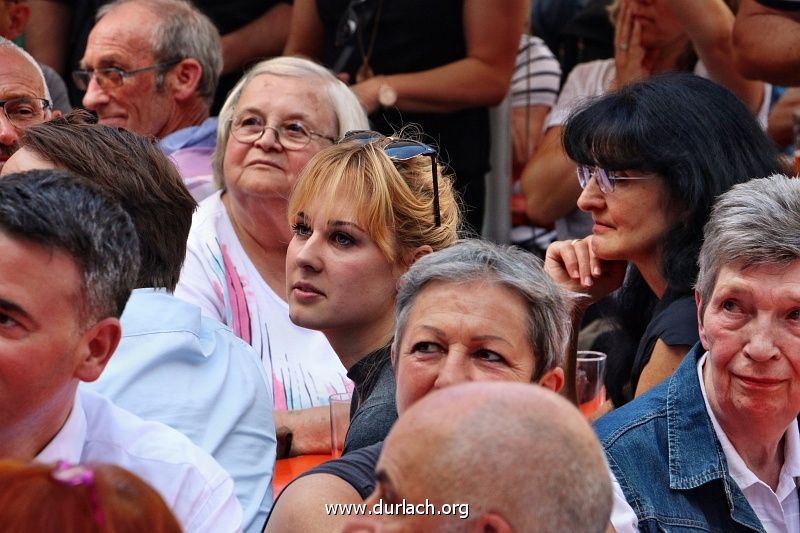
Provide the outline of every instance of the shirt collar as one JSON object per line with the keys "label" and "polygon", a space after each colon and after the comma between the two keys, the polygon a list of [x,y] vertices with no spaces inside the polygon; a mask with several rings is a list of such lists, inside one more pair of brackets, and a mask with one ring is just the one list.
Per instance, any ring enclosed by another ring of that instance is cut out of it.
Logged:
{"label": "shirt collar", "polygon": [[163,151],[168,155],[182,148],[199,146],[208,147],[214,147],[216,142],[217,121],[217,117],[209,117],[200,124],[195,126],[190,126],[176,131],[164,137],[159,144]]}
{"label": "shirt collar", "polygon": [[[704,403],[728,465],[730,475],[741,489],[744,490],[756,484],[764,484],[748,467],[719,424],[710,406],[703,378],[703,369],[707,356],[707,352],[699,360],[697,364],[697,371]],[[795,479],[800,479],[800,434],[797,419],[794,419],[784,435],[784,463],[781,470],[779,483],[776,494],[781,501],[792,491],[797,489]]]}
{"label": "shirt collar", "polygon": [[65,423],[56,435],[36,457],[35,461],[46,463],[52,463],[63,460],[73,464],[80,464],[87,430],[87,422],[80,398],[80,389],[75,396],[73,407]]}

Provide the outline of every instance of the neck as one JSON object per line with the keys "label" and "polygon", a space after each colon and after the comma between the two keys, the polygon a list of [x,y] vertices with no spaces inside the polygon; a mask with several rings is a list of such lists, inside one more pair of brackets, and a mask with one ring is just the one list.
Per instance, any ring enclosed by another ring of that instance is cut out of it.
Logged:
{"label": "neck", "polygon": [[348,371],[358,362],[371,353],[385,346],[391,341],[394,331],[394,317],[393,312],[390,316],[379,319],[378,323],[374,322],[366,326],[362,324],[351,328],[338,328],[334,330],[323,330],[323,332],[344,366]]}
{"label": "neck", "polygon": [[743,427],[741,420],[732,420],[719,408],[710,374],[709,364],[703,369],[703,378],[710,406],[719,425],[736,451],[750,470],[762,481],[771,487],[773,491],[777,490],[781,471],[784,461],[784,438],[787,426],[778,427],[774,420],[763,421],[750,419]]}
{"label": "neck", "polygon": [[[61,404],[50,400],[46,406],[41,406],[35,414],[18,423],[4,424],[0,428],[0,458],[5,460],[32,461],[49,443],[58,433],[64,425],[74,405],[74,389],[71,398]],[[58,402],[62,401],[61,395],[57,394]]]}
{"label": "neck", "polygon": [[288,221],[286,199],[269,199],[261,197],[254,197],[244,194],[234,194],[229,191],[222,194],[222,200],[237,236],[247,255],[270,288],[285,301],[287,297],[285,270],[286,254],[289,241],[291,237]]}
{"label": "neck", "polygon": [[159,140],[179,130],[189,127],[201,124],[209,115],[209,109],[202,101],[198,100],[188,104],[184,107],[178,107],[157,136]]}
{"label": "neck", "polygon": [[685,39],[680,39],[668,45],[653,49],[647,49],[643,63],[648,66],[652,74],[658,74],[678,70],[681,58],[688,52],[689,41]]}
{"label": "neck", "polygon": [[667,282],[663,277],[660,270],[660,259],[657,253],[652,256],[641,260],[636,260],[632,261],[639,271],[647,284],[654,293],[658,299],[662,298],[667,287]]}

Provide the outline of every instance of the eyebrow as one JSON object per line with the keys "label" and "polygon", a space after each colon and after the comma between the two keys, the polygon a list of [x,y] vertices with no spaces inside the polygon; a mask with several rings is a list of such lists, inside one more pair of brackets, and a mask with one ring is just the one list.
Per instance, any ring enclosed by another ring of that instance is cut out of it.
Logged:
{"label": "eyebrow", "polygon": [[26,320],[33,321],[33,317],[19,305],[6,299],[0,298],[0,311],[13,314],[20,316]]}
{"label": "eyebrow", "polygon": [[[305,122],[309,122],[310,120],[309,115],[303,112],[293,112],[285,116],[281,117],[281,121],[283,122],[291,120],[301,120]],[[247,106],[236,110],[237,114],[243,112],[258,114],[264,117],[267,113],[264,112],[263,109],[257,106]]]}
{"label": "eyebrow", "polygon": [[[476,336],[470,337],[470,341],[496,341],[503,342],[507,344],[511,343],[505,338],[500,336],[494,335],[478,335]],[[430,331],[435,334],[439,336],[444,336],[445,332],[440,329],[430,325],[423,324],[416,327],[418,327]]]}

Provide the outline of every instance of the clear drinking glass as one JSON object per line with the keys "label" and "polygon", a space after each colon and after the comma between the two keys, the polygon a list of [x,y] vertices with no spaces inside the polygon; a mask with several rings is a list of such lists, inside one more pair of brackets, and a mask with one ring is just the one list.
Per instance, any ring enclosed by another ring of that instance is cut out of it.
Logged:
{"label": "clear drinking glass", "polygon": [[604,352],[592,351],[577,351],[576,387],[579,407],[586,417],[590,417],[605,401],[605,392],[604,381],[607,356]]}
{"label": "clear drinking glass", "polygon": [[329,398],[331,429],[331,454],[333,458],[337,458],[341,456],[345,436],[349,427],[350,419],[350,406],[352,399],[352,393],[338,393],[330,396]]}

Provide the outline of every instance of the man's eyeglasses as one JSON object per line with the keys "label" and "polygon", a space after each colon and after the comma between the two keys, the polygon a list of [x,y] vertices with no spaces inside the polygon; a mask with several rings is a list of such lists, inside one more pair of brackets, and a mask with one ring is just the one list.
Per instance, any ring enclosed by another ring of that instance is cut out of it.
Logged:
{"label": "man's eyeglasses", "polygon": [[72,78],[77,88],[82,91],[86,91],[90,82],[92,77],[94,76],[99,86],[104,90],[121,86],[125,78],[138,75],[146,72],[153,71],[162,72],[179,63],[182,59],[177,59],[171,61],[160,63],[145,67],[132,70],[124,70],[117,67],[107,67],[99,69],[89,70],[80,69],[72,71]]}
{"label": "man's eyeglasses", "polygon": [[40,98],[19,97],[6,100],[0,100],[0,104],[8,121],[17,128],[22,129],[27,127],[44,121],[46,115],[46,111],[51,108],[51,102],[46,99]]}
{"label": "man's eyeglasses", "polygon": [[[431,170],[433,183],[433,211],[435,228],[441,226],[441,218],[439,202],[438,181],[438,173],[436,161],[437,151],[433,148],[420,142],[409,140],[397,140],[389,137],[389,142],[383,146],[383,151],[391,161],[405,161],[418,156],[429,156],[431,160]],[[366,130],[354,130],[346,133],[339,142],[353,142],[361,144],[366,144],[387,139],[384,135],[378,132]]]}
{"label": "man's eyeglasses", "polygon": [[597,166],[579,165],[577,169],[577,175],[579,183],[583,190],[587,187],[592,177],[595,178],[601,192],[608,194],[614,191],[617,180],[643,180],[652,179],[652,177],[646,176],[620,176],[614,171],[609,171]]}
{"label": "man's eyeglasses", "polygon": [[313,131],[297,120],[287,121],[277,126],[268,126],[261,116],[250,114],[234,117],[231,127],[231,135],[240,142],[246,144],[252,144],[261,138],[268,129],[273,131],[281,145],[288,150],[299,150],[308,145],[313,137],[322,138],[334,143],[335,139]]}

